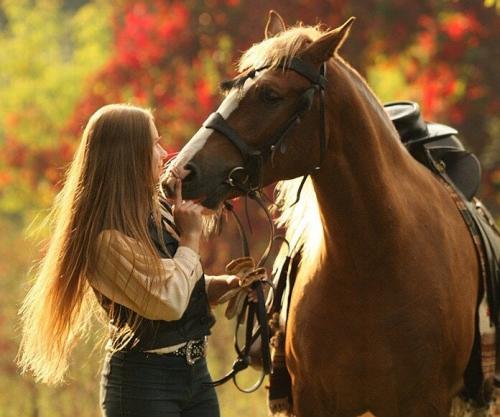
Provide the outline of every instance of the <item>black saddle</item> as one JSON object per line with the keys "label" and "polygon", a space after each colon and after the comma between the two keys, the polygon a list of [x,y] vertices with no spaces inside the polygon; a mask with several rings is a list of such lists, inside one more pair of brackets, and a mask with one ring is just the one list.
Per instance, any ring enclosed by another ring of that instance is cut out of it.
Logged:
{"label": "black saddle", "polygon": [[454,128],[442,124],[426,122],[422,118],[418,104],[410,101],[402,101],[384,104],[385,109],[400,135],[401,141],[412,155],[420,162],[427,166],[429,162],[429,155],[435,161],[439,163],[455,186],[467,200],[471,201],[477,192],[481,181],[481,166],[477,157],[466,150],[457,136],[458,132]]}

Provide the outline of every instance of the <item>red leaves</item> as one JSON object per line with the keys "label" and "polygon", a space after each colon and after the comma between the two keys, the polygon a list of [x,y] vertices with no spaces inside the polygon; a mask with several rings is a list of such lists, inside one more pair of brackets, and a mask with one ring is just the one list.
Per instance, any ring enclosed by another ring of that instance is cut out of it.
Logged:
{"label": "red leaves", "polygon": [[11,137],[7,137],[5,143],[2,155],[2,161],[9,170],[0,171],[0,187],[11,184],[14,178],[19,178],[15,173],[20,173],[22,178],[30,183],[34,189],[41,180],[50,181],[50,184],[55,185],[61,180],[64,168],[67,167],[74,153],[74,147],[70,142],[63,140],[55,147],[48,147],[38,148],[34,146],[29,146],[18,139]]}
{"label": "red leaves", "polygon": [[423,73],[416,81],[421,87],[421,99],[424,117],[430,120],[438,120],[448,109],[448,105],[451,97],[455,94],[457,87],[456,73],[446,64],[441,64]]}
{"label": "red leaves", "polygon": [[197,81],[196,87],[197,99],[200,104],[201,108],[200,110],[204,113],[208,113],[212,109],[213,103],[213,93],[210,88],[206,80],[201,79]]}
{"label": "red leaves", "polygon": [[446,59],[456,61],[462,58],[463,54],[467,52],[470,47],[477,46],[479,41],[477,35],[481,33],[481,28],[476,18],[469,13],[455,13],[446,15],[442,20],[441,25],[441,31],[447,38],[442,47],[442,54]]}
{"label": "red leaves", "polygon": [[157,64],[179,40],[179,36],[185,32],[189,16],[188,9],[180,2],[176,2],[170,5],[166,5],[161,1],[153,2],[134,2],[128,6],[123,16],[123,24],[116,32],[116,46],[117,52],[116,59],[123,65],[138,69],[150,65]]}
{"label": "red leaves", "polygon": [[[155,0],[130,1],[118,5],[114,17],[115,49],[112,58],[101,72],[95,76],[74,115],[70,131],[75,137],[81,135],[81,127],[92,113],[103,104],[115,101],[128,101],[154,109],[158,126],[166,138],[168,146],[178,147],[193,133],[218,100],[215,86],[224,75],[228,75],[239,50],[262,38],[263,18],[267,10],[265,5],[237,0],[209,0],[202,7],[191,2]],[[444,2],[410,3],[404,0],[369,1],[357,6],[344,0],[331,3],[310,0],[299,5],[280,2],[281,11],[290,25],[298,19],[313,24],[317,16],[327,25],[340,24],[339,15],[357,15],[360,24],[354,28],[344,51],[361,71],[383,55],[396,61],[409,89],[401,95],[420,101],[426,119],[455,125],[465,137],[468,124],[474,118],[473,134],[479,131],[478,126],[491,115],[498,114],[494,84],[497,63],[489,57],[496,46],[494,19],[485,13],[481,1],[476,5]],[[483,125],[482,131],[470,140],[478,140],[487,135]]]}
{"label": "red leaves", "polygon": [[[159,22],[160,24],[158,32],[161,37],[160,39],[165,40],[169,39],[173,37],[177,34],[190,29],[188,26],[189,13],[185,6],[181,3],[176,3],[169,7],[162,6],[161,9],[164,9],[158,19],[161,20],[161,15],[164,18],[168,16],[168,19],[163,19],[163,23]],[[161,1],[159,5],[164,5]]]}
{"label": "red leaves", "polygon": [[442,23],[443,32],[453,41],[457,41],[462,40],[465,36],[469,35],[477,30],[480,26],[476,19],[472,15],[468,14],[455,13],[446,17]]}

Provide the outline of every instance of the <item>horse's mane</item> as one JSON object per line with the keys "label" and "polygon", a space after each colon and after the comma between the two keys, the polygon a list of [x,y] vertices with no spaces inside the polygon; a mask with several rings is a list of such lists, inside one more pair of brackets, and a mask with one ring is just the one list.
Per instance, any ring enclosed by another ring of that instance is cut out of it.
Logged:
{"label": "horse's mane", "polygon": [[255,44],[243,53],[238,63],[238,71],[244,72],[250,69],[255,69],[263,67],[275,68],[284,63],[286,66],[286,61],[292,58],[310,42],[320,37],[325,31],[320,25],[314,26],[306,26],[298,24],[272,37]]}
{"label": "horse's mane", "polygon": [[[321,248],[323,244],[323,232],[319,209],[315,191],[310,177],[306,180],[300,196],[300,200],[296,203],[298,188],[303,178],[299,177],[291,180],[280,181],[276,186],[275,201],[276,206],[280,213],[275,222],[278,227],[286,228],[285,236],[293,253],[302,247],[302,266],[304,267],[306,263],[315,262],[321,253]],[[281,266],[287,253],[288,246],[284,244],[273,264],[273,270],[278,270]]]}

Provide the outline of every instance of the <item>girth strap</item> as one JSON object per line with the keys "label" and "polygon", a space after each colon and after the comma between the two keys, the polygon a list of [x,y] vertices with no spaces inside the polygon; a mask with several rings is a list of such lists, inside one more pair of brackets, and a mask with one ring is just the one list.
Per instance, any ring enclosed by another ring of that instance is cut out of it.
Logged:
{"label": "girth strap", "polygon": [[480,266],[480,271],[490,310],[490,323],[498,328],[500,323],[500,234],[495,224],[489,224],[486,219],[486,213],[485,208],[481,208],[485,213],[484,217],[478,213],[476,205],[479,203],[468,201],[455,186],[440,163],[434,160],[429,150],[426,153],[433,171],[438,177],[449,191],[468,228],[474,242]]}

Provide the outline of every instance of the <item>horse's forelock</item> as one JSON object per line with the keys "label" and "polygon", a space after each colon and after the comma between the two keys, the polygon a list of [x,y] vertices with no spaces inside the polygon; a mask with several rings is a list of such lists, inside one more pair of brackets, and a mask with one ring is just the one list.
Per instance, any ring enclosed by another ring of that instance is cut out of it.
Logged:
{"label": "horse's forelock", "polygon": [[267,66],[274,68],[283,63],[283,59],[290,59],[295,56],[306,46],[307,42],[319,38],[324,32],[320,25],[314,26],[305,26],[299,25],[290,28],[273,37],[264,40],[259,43],[255,44],[246,51],[239,60],[238,68],[241,73],[252,68],[257,68]]}

